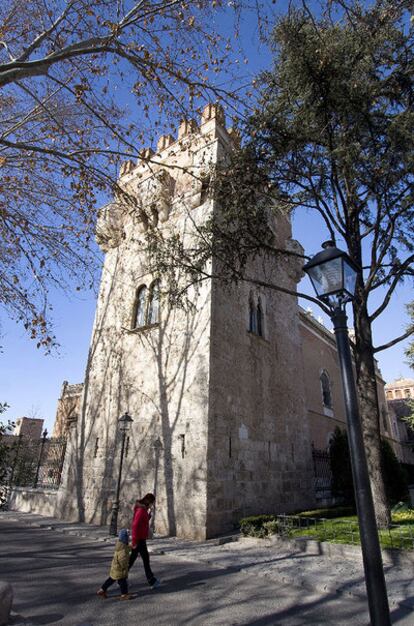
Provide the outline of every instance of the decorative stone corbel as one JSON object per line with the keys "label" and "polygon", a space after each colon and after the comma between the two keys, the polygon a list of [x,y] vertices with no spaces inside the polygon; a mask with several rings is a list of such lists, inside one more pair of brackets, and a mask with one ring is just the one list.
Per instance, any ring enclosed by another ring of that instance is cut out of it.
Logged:
{"label": "decorative stone corbel", "polygon": [[106,252],[110,249],[119,246],[124,237],[123,222],[123,208],[121,204],[114,202],[102,207],[98,212],[98,217],[95,232],[95,237],[98,244],[103,251]]}
{"label": "decorative stone corbel", "polygon": [[200,205],[202,201],[203,190],[210,185],[213,170],[211,167],[205,166],[192,178],[189,191],[188,192],[187,201],[191,207],[189,208],[194,208]]}
{"label": "decorative stone corbel", "polygon": [[135,181],[131,181],[123,185],[123,187],[125,194],[125,201],[128,213],[137,224],[137,228],[138,232],[142,233],[147,231],[149,224],[149,220],[143,206],[141,190],[141,185],[136,183]]}

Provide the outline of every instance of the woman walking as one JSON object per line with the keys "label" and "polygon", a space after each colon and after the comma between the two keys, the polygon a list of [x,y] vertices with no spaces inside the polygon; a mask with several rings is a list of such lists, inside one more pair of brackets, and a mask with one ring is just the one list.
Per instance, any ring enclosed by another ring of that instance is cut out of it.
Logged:
{"label": "woman walking", "polygon": [[150,559],[146,543],[149,533],[149,522],[151,515],[151,509],[155,502],[155,497],[152,493],[148,493],[141,499],[135,502],[131,531],[132,538],[131,541],[131,552],[129,560],[129,569],[132,567],[139,554],[142,559],[146,576],[148,583],[153,590],[160,585],[160,581],[154,576],[150,566]]}

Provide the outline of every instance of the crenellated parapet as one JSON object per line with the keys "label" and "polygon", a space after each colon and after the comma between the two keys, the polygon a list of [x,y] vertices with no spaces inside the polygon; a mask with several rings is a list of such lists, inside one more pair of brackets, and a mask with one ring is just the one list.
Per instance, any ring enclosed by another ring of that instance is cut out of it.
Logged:
{"label": "crenellated parapet", "polygon": [[[97,242],[104,251],[119,245],[124,237],[124,221],[127,215],[133,218],[136,230],[141,233],[152,227],[160,226],[169,220],[173,206],[177,207],[182,203],[191,210],[201,205],[208,199],[213,166],[218,161],[217,148],[218,142],[223,148],[224,153],[238,144],[238,138],[232,129],[226,129],[224,110],[219,104],[207,104],[203,110],[198,124],[193,120],[182,120],[179,125],[176,139],[170,133],[159,137],[155,151],[150,148],[143,149],[136,163],[129,159],[121,165],[118,186],[121,191],[118,195],[119,200],[102,208],[99,214],[96,232]],[[122,199],[122,192],[126,195]]]}

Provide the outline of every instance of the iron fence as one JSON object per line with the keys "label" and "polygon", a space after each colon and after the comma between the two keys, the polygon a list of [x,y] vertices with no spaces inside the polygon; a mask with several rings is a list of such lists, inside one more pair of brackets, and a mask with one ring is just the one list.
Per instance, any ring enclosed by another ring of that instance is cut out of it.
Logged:
{"label": "iron fence", "polygon": [[48,438],[46,430],[40,439],[32,439],[19,435],[8,442],[7,469],[2,482],[10,488],[17,486],[28,487],[40,487],[57,489],[60,484],[66,448],[66,440],[61,438]]}
{"label": "iron fence", "polygon": [[324,500],[332,498],[333,494],[332,490],[333,480],[333,476],[331,468],[331,461],[329,452],[325,450],[317,450],[312,444],[312,454],[314,474],[314,486],[315,496],[317,500]]}

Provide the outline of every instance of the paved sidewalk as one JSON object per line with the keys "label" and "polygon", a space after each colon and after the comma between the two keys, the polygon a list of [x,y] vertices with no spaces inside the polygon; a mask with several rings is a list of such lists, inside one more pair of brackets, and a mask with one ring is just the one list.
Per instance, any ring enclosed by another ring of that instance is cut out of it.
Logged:
{"label": "paved sidewalk", "polygon": [[[161,555],[172,553],[175,559],[191,560],[211,565],[217,568],[233,568],[254,578],[263,577],[297,587],[303,587],[304,591],[351,596],[361,599],[366,597],[362,560],[358,549],[351,549],[348,554],[341,554],[331,557],[321,554],[317,542],[287,542],[280,539],[264,540],[230,535],[203,542],[188,541],[175,538],[156,537],[149,544],[150,553]],[[114,538],[108,536],[107,528],[81,523],[70,523],[38,515],[10,511],[0,513],[0,518],[8,522],[14,521],[37,527],[47,528],[59,532],[104,542],[114,542]],[[397,565],[385,564],[384,568],[391,612],[403,607],[412,611],[414,625],[414,559],[407,558],[402,564]]]}

